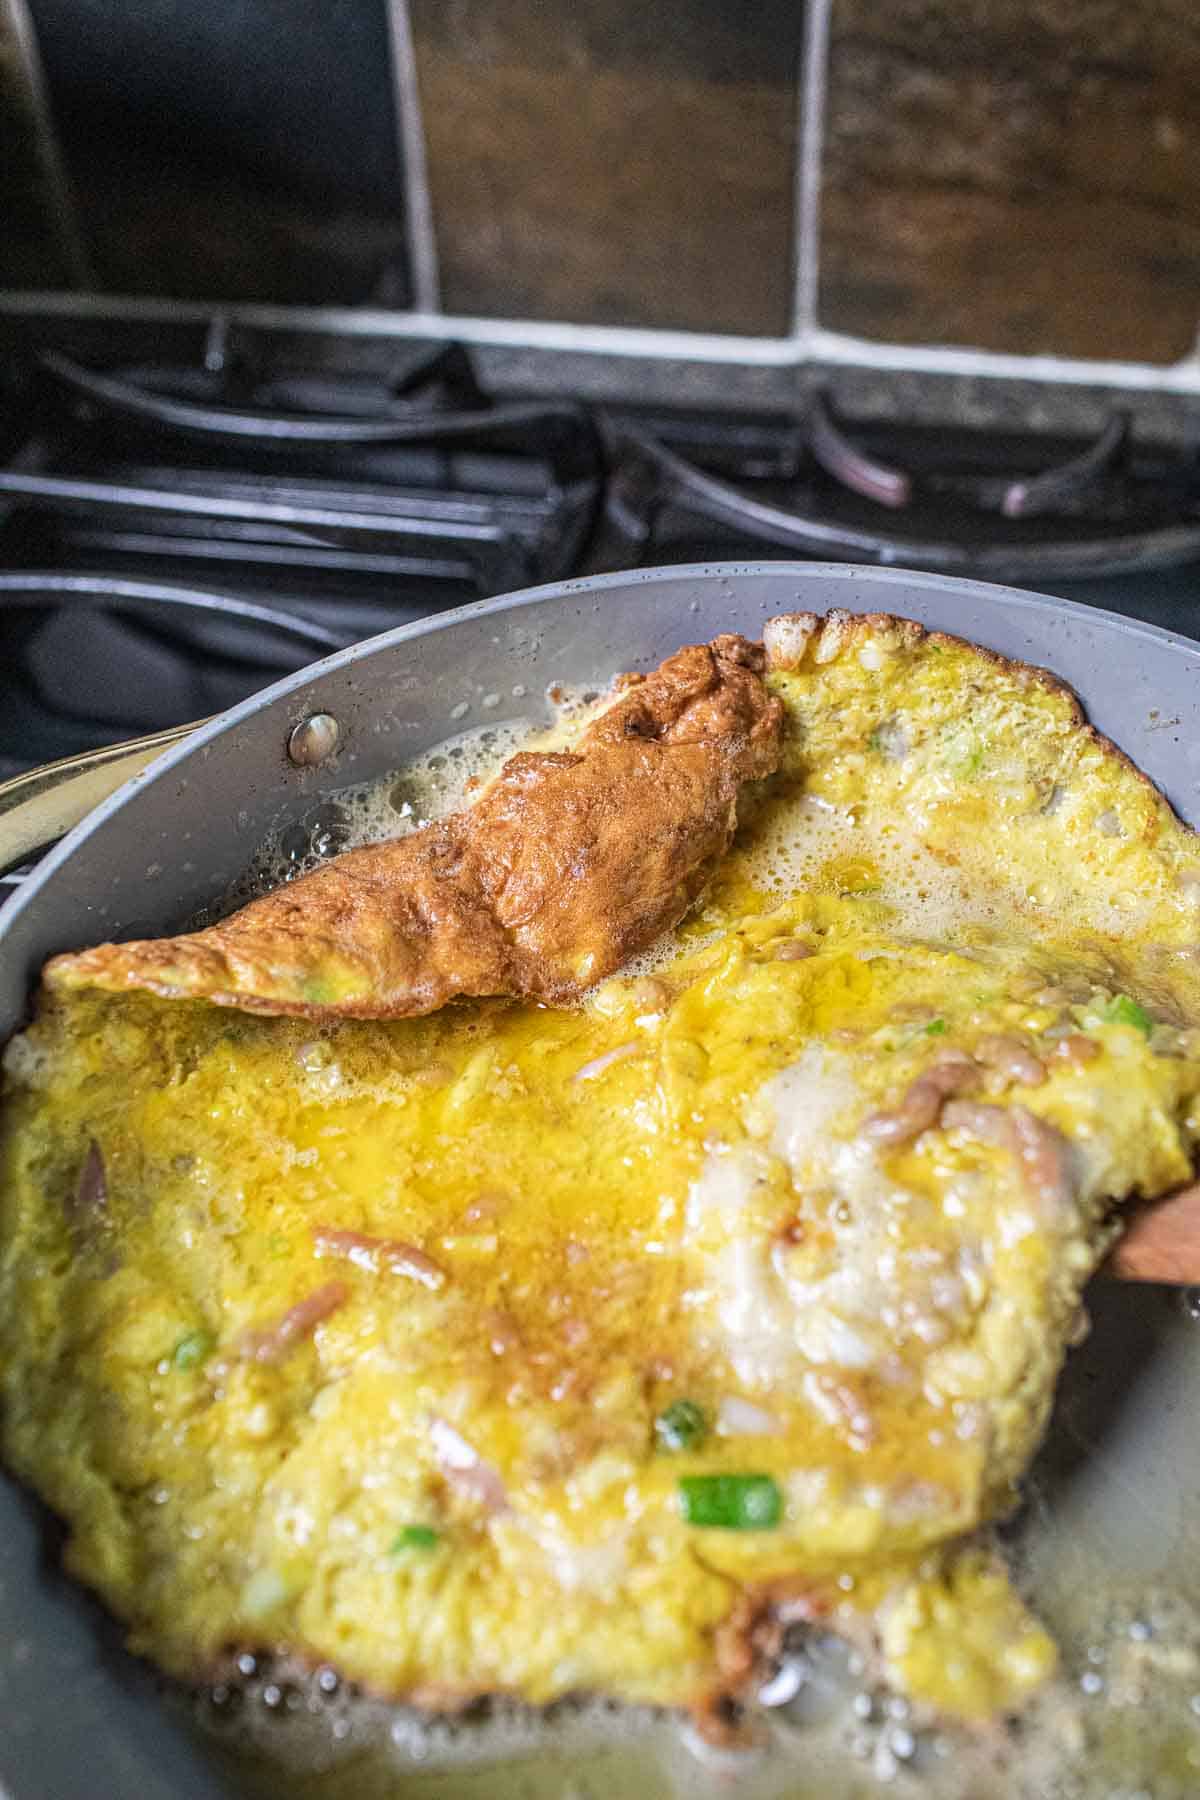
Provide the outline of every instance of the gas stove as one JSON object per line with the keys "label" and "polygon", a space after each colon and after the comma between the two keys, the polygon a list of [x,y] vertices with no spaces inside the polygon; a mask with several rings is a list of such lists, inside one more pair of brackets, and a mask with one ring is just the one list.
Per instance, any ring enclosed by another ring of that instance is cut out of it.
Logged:
{"label": "gas stove", "polygon": [[235,329],[218,313],[200,333],[142,328],[135,346],[71,345],[26,330],[0,362],[0,774],[217,711],[316,656],[409,620],[531,583],[638,564],[801,557],[899,565],[999,580],[1096,602],[1200,635],[1200,468],[1187,431],[1160,438],[1117,406],[1092,435],[1011,425],[955,426],[852,416],[815,380],[788,405],[740,410],[492,390],[464,345],[413,342],[367,356],[353,335],[341,342]]}

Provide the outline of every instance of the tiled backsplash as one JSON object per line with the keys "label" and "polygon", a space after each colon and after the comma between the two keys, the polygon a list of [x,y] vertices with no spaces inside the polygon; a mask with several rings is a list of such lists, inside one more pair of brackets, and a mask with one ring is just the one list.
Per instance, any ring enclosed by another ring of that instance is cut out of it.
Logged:
{"label": "tiled backsplash", "polygon": [[1193,354],[1200,315],[1200,8],[1182,0],[809,0],[815,18],[796,0],[681,0],[657,9],[629,0],[254,0],[207,8],[176,0],[0,0],[0,19],[31,21],[83,248],[72,258],[71,211],[48,174],[14,38],[0,31],[0,287],[74,286],[130,294],[401,307],[434,294],[448,313],[774,337],[799,326],[885,343],[1166,364]]}
{"label": "tiled backsplash", "polygon": [[781,335],[790,324],[797,81],[803,20],[795,0],[761,0],[735,7],[722,0],[681,0],[657,9],[640,0],[412,0],[413,29],[445,305],[458,312]]}
{"label": "tiled backsplash", "polygon": [[823,323],[837,331],[908,342],[961,343],[1001,351],[1170,362],[1192,351],[1200,318],[1200,9],[1195,0],[834,0],[826,119],[820,304]]}

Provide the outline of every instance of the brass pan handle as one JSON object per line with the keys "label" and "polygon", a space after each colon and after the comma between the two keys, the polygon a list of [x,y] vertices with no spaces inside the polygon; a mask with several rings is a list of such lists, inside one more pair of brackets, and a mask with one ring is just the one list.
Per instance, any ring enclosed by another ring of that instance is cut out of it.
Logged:
{"label": "brass pan handle", "polygon": [[29,770],[0,784],[0,874],[16,867],[56,842],[129,779],[167,749],[188,737],[204,721],[197,721],[134,739],[84,752]]}

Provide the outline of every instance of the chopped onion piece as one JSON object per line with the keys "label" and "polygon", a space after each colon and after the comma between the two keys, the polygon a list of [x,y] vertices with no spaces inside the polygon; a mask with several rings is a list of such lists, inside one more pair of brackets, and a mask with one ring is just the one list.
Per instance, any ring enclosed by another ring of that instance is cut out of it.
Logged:
{"label": "chopped onion piece", "polygon": [[956,1129],[1011,1153],[1016,1159],[1025,1187],[1041,1204],[1048,1216],[1056,1220],[1064,1216],[1074,1196],[1067,1141],[1057,1129],[1020,1105],[1009,1108],[963,1100],[950,1100],[942,1110],[941,1123],[946,1130]]}
{"label": "chopped onion piece", "polygon": [[766,1708],[773,1708],[786,1704],[795,1698],[807,1679],[809,1666],[807,1659],[801,1655],[783,1658],[776,1670],[759,1689],[756,1697],[759,1704]]}
{"label": "chopped onion piece", "polygon": [[333,1281],[322,1286],[288,1309],[274,1325],[245,1331],[240,1340],[237,1353],[241,1360],[268,1364],[278,1362],[298,1340],[311,1334],[318,1324],[343,1305],[349,1297],[349,1291],[343,1282]]}
{"label": "chopped onion piece", "polygon": [[73,1221],[83,1224],[93,1222],[102,1216],[107,1206],[108,1192],[106,1168],[103,1155],[96,1140],[92,1139],[89,1143],[70,1208]]}
{"label": "chopped onion piece", "polygon": [[404,1241],[375,1237],[355,1231],[336,1229],[319,1225],[312,1228],[317,1255],[334,1255],[343,1257],[358,1267],[372,1273],[378,1272],[381,1267],[414,1280],[433,1290],[440,1288],[447,1279],[445,1271],[419,1248]]}
{"label": "chopped onion piece", "polygon": [[481,1457],[460,1433],[444,1419],[434,1416],[430,1423],[430,1435],[439,1467],[448,1484],[463,1497],[480,1504],[487,1513],[498,1514],[509,1511],[508,1495],[498,1471]]}
{"label": "chopped onion piece", "polygon": [[575,1082],[593,1081],[614,1064],[638,1053],[643,1047],[635,1042],[629,1042],[618,1046],[584,1064],[575,1074],[573,1078]]}
{"label": "chopped onion piece", "polygon": [[783,1429],[781,1421],[773,1413],[738,1396],[729,1395],[722,1398],[718,1410],[718,1430],[723,1435],[752,1435],[767,1436],[780,1435]]}

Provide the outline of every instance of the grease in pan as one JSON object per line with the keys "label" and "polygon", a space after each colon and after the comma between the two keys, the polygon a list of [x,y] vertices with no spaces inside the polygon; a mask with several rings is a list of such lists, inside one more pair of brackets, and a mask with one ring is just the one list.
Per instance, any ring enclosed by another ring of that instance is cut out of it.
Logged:
{"label": "grease in pan", "polygon": [[[9,1048],[0,1316],[6,1457],[70,1522],[69,1562],[129,1622],[133,1644],[179,1675],[194,1675],[239,1645],[282,1646],[435,1708],[500,1689],[539,1703],[580,1689],[689,1707],[705,1717],[748,1684],[781,1619],[817,1620],[856,1639],[892,1682],[926,1707],[975,1719],[1018,1705],[1052,1670],[1053,1645],[1013,1594],[978,1529],[1013,1505],[1117,1202],[1186,1180],[1197,1133],[1197,845],[1146,781],[1083,724],[1072,698],[1046,677],[897,620],[836,615],[775,621],[754,720],[784,710],[779,769],[741,797],[741,829],[685,924],[647,959],[562,1009],[484,999],[393,1022],[273,1019],[83,984],[106,964],[88,955],[61,964],[36,1025]],[[752,651],[733,664],[758,684]]]}

